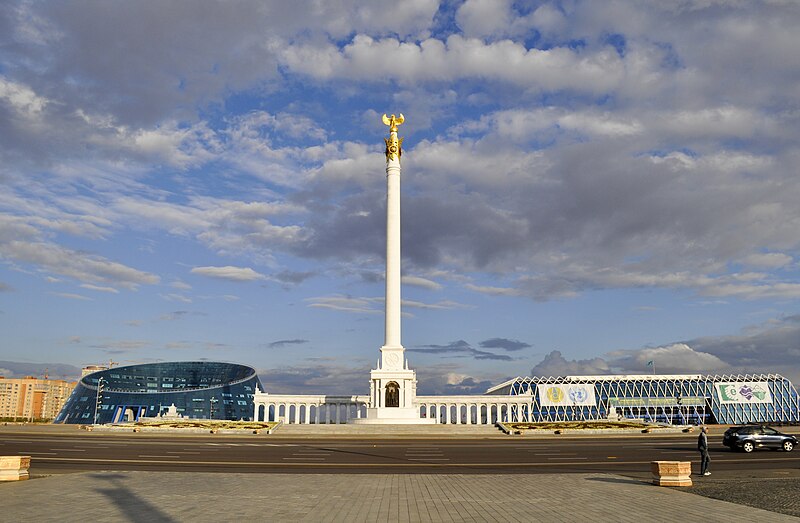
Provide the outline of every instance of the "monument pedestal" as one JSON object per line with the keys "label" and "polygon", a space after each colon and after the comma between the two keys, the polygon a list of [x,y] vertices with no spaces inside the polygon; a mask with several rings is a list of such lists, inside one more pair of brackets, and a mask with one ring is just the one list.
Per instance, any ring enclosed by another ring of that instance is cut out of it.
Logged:
{"label": "monument pedestal", "polygon": [[416,400],[416,372],[408,368],[408,364],[404,357],[404,348],[398,344],[394,345],[384,345],[381,349],[381,358],[378,362],[378,368],[371,371],[370,376],[370,400],[365,417],[351,421],[357,424],[434,424],[437,420],[420,417],[419,409],[415,406]]}

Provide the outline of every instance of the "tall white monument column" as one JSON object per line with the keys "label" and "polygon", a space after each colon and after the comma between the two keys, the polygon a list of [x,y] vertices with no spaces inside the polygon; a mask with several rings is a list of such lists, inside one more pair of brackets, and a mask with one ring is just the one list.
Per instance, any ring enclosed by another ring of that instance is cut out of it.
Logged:
{"label": "tall white monument column", "polygon": [[404,349],[401,342],[401,266],[400,185],[402,145],[403,138],[398,138],[397,129],[405,120],[401,113],[399,117],[383,115],[383,121],[389,128],[389,138],[385,138],[386,149],[387,203],[386,229],[387,233],[385,286],[385,332],[384,345],[380,348],[381,355],[376,369],[371,371],[370,382],[370,399],[366,418],[353,420],[354,423],[379,423],[386,424],[435,423],[434,419],[420,418],[420,414],[415,406],[417,380],[415,371],[409,369],[404,354]]}
{"label": "tall white monument column", "polygon": [[386,228],[385,314],[385,338],[381,353],[383,363],[403,362],[404,350],[401,343],[401,252],[400,181],[401,170],[400,159],[402,152],[402,138],[398,138],[396,127],[404,122],[404,118],[401,113],[398,119],[393,115],[388,119],[385,114],[383,118],[384,123],[390,126],[390,137],[386,140],[386,173],[387,183]]}

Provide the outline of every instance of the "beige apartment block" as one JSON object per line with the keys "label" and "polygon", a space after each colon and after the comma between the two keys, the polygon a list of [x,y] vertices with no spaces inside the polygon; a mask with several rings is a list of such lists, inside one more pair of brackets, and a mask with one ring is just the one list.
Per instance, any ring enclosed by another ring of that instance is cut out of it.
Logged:
{"label": "beige apartment block", "polygon": [[22,378],[5,378],[0,375],[0,418],[9,418],[23,420],[54,419],[65,403],[77,382],[68,382],[63,380],[41,379],[30,376]]}

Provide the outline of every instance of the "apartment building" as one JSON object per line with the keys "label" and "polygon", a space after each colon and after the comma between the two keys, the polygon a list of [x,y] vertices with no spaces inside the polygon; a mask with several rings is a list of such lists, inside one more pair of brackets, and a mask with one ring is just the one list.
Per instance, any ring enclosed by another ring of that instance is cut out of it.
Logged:
{"label": "apartment building", "polygon": [[16,419],[23,420],[46,419],[54,419],[66,402],[76,383],[62,380],[42,379],[29,376],[22,378],[7,378],[0,376],[0,419]]}

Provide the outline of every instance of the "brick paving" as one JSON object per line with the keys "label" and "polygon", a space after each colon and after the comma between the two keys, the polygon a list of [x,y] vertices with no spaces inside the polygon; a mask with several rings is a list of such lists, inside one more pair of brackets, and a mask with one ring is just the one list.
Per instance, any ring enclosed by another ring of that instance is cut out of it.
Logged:
{"label": "brick paving", "polygon": [[[322,522],[358,521],[441,522],[521,520],[532,521],[564,521],[673,522],[677,520],[712,522],[750,520],[777,522],[799,520],[794,517],[691,494],[692,489],[675,489],[653,486],[641,480],[606,474],[479,475],[373,474],[237,474],[133,471],[129,472],[90,472],[59,475],[0,485],[0,521],[72,522],[85,521],[177,522],[234,521],[239,519]],[[706,482],[695,489],[710,488],[712,482]]]}
{"label": "brick paving", "polygon": [[694,494],[769,510],[780,513],[794,516],[800,518],[800,478],[795,477],[779,478],[752,478],[715,480],[710,478],[703,478],[703,481],[696,481],[692,487],[685,490]]}

